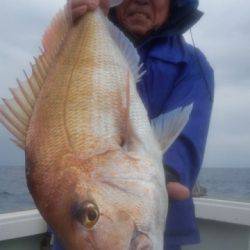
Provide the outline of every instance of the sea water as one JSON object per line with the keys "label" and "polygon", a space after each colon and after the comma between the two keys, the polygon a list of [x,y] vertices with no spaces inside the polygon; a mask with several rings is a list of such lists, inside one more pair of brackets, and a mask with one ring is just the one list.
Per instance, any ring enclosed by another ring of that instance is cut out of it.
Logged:
{"label": "sea water", "polygon": [[[200,173],[199,178],[199,183],[207,189],[207,197],[212,198],[229,200],[246,202],[250,202],[250,168],[203,168]],[[26,185],[25,175],[25,171],[24,166],[0,166],[0,213],[4,213],[25,210],[36,208],[35,207]]]}

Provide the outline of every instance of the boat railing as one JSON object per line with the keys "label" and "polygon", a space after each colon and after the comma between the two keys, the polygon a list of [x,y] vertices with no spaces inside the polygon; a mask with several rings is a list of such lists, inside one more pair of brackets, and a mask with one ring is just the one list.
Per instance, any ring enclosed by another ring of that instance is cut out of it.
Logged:
{"label": "boat railing", "polygon": [[[184,250],[230,250],[250,250],[250,203],[220,200],[204,198],[194,198],[196,214],[201,233],[202,244],[199,246],[184,247]],[[34,209],[32,210],[10,213],[0,214],[0,250],[1,248],[1,244],[6,244],[6,242],[10,242],[17,239],[33,238],[43,234],[47,231],[47,226],[45,222],[42,218],[38,210]],[[27,249],[29,248],[18,248],[12,249]],[[238,247],[240,243],[240,248]]]}

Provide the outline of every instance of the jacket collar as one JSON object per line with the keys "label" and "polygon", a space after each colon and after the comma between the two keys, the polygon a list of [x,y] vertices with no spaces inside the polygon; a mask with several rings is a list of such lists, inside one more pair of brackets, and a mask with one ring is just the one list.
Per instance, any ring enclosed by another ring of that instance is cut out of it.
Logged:
{"label": "jacket collar", "polygon": [[[151,43],[150,49],[148,51],[148,57],[157,59],[162,61],[169,62],[176,64],[181,63],[187,63],[189,59],[188,54],[187,44],[185,42],[183,36],[178,35],[178,36],[159,37],[152,40]],[[144,50],[145,52],[144,46],[141,47],[142,51],[142,52],[140,52],[140,48],[138,53],[142,53],[142,55]]]}

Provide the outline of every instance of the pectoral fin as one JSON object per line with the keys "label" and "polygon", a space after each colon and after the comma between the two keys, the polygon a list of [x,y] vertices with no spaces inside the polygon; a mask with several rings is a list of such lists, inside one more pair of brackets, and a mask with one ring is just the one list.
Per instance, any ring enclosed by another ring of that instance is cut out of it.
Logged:
{"label": "pectoral fin", "polygon": [[162,151],[165,152],[177,138],[186,125],[189,119],[193,107],[193,103],[183,108],[182,107],[174,110],[168,113],[163,114],[151,120],[151,125],[160,144]]}

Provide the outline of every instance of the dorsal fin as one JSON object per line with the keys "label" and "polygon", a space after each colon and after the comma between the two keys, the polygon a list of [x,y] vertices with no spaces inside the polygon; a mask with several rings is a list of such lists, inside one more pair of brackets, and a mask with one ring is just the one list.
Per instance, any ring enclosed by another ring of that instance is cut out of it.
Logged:
{"label": "dorsal fin", "polygon": [[3,103],[0,107],[0,121],[10,132],[16,139],[12,139],[18,146],[24,149],[26,136],[29,124],[29,120],[32,115],[35,102],[46,79],[49,71],[56,59],[58,53],[61,48],[72,25],[71,14],[66,4],[63,10],[59,11],[52,21],[48,29],[46,30],[42,40],[43,49],[41,49],[41,54],[36,58],[34,58],[35,63],[31,65],[32,72],[29,77],[24,70],[25,81],[17,80],[18,87],[10,90],[12,94],[13,98],[8,100],[3,98]]}
{"label": "dorsal fin", "polygon": [[120,29],[107,19],[107,23],[111,36],[116,43],[121,52],[127,61],[130,67],[135,82],[138,82],[143,74],[145,73],[141,71],[143,65],[140,62],[140,58],[136,49],[132,43],[124,34]]}

